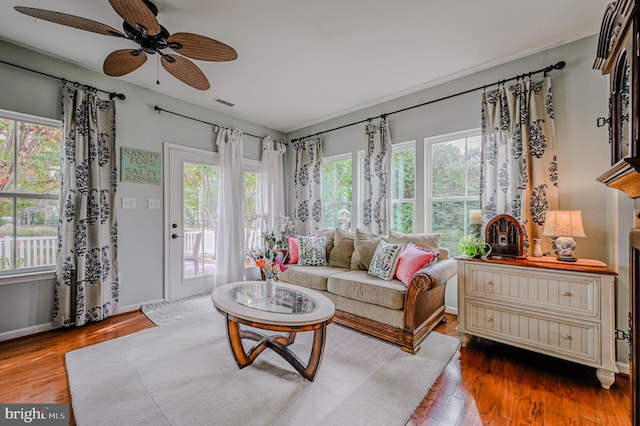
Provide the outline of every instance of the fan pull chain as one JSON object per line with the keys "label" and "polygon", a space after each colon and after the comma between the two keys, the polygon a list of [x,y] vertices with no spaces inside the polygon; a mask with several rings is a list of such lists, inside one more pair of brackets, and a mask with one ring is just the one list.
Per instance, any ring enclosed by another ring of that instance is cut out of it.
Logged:
{"label": "fan pull chain", "polygon": [[157,77],[156,84],[159,85],[160,85],[159,76],[160,57],[158,54],[157,61]]}

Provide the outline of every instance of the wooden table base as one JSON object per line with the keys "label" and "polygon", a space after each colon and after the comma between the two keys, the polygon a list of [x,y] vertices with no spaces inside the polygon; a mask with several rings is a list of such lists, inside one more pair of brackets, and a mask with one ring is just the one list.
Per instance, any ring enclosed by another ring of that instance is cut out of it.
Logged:
{"label": "wooden table base", "polygon": [[[269,348],[276,352],[298,371],[306,379],[313,381],[321,364],[326,338],[326,329],[331,320],[325,321],[317,324],[301,326],[285,326],[267,325],[243,320],[227,313],[226,318],[226,326],[229,346],[239,368],[241,369],[251,364],[265,349]],[[314,331],[313,343],[308,362],[305,366],[296,354],[287,347],[294,343],[297,332]],[[240,323],[250,326],[275,331],[289,332],[287,336],[279,335],[265,335],[258,332],[240,329]],[[258,342],[246,353],[244,349],[241,339],[248,339]]]}

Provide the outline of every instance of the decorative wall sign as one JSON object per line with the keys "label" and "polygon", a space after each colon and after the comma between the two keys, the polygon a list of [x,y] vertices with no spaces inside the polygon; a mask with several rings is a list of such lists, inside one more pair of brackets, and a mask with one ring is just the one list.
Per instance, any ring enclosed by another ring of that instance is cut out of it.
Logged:
{"label": "decorative wall sign", "polygon": [[160,153],[147,151],[125,147],[121,147],[121,182],[155,184],[161,184],[161,163],[162,161]]}

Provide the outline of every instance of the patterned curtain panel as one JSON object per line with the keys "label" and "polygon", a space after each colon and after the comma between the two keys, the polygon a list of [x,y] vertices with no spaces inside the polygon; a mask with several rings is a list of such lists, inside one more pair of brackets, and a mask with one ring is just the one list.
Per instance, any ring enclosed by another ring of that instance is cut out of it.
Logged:
{"label": "patterned curtain panel", "polygon": [[392,161],[391,140],[389,129],[386,119],[382,118],[378,127],[371,123],[366,126],[366,146],[364,163],[363,208],[363,224],[366,231],[378,234],[388,234],[389,228],[391,202],[389,193]]}
{"label": "patterned curtain panel", "polygon": [[322,152],[321,141],[318,137],[313,139],[294,142],[294,146],[296,153],[294,184],[295,190],[295,207],[294,211],[295,219],[295,232],[299,235],[311,235],[316,229],[321,227],[321,202],[322,190],[321,186],[322,172]]}
{"label": "patterned curtain panel", "polygon": [[220,162],[220,192],[218,218],[216,273],[217,284],[221,284],[243,280],[244,276],[245,247],[244,228],[244,180],[242,163],[243,145],[243,134],[241,130],[221,128],[218,132],[217,143]]}
{"label": "patterned curtain panel", "polygon": [[57,266],[53,322],[55,327],[80,326],[91,321],[99,321],[117,312],[119,278],[117,256],[117,235],[116,204],[117,173],[115,139],[115,101],[100,100],[94,93],[64,87],[62,92],[64,146],[62,151],[62,172],[61,209],[59,225]]}
{"label": "patterned curtain panel", "polygon": [[552,252],[551,243],[548,237],[541,237],[547,209],[556,209],[558,201],[558,176],[556,159],[555,136],[551,82],[548,76],[541,82],[526,81],[484,93],[482,100],[482,133],[483,139],[481,185],[481,201],[484,227],[495,215],[508,214],[518,219],[525,233],[525,254],[533,248],[533,239],[542,238],[542,250]]}
{"label": "patterned curtain panel", "polygon": [[284,190],[284,155],[286,151],[286,147],[283,143],[270,139],[272,138],[268,136],[263,139],[263,149],[261,165],[261,212],[267,212],[273,219],[285,213]]}

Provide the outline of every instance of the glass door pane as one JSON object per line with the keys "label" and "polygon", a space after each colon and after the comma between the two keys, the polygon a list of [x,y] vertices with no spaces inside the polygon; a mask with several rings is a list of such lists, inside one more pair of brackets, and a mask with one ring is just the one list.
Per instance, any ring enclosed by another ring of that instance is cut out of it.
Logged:
{"label": "glass door pane", "polygon": [[216,268],[216,240],[219,182],[219,167],[205,164],[183,162],[183,228],[184,232],[183,245],[183,279],[215,274]]}

